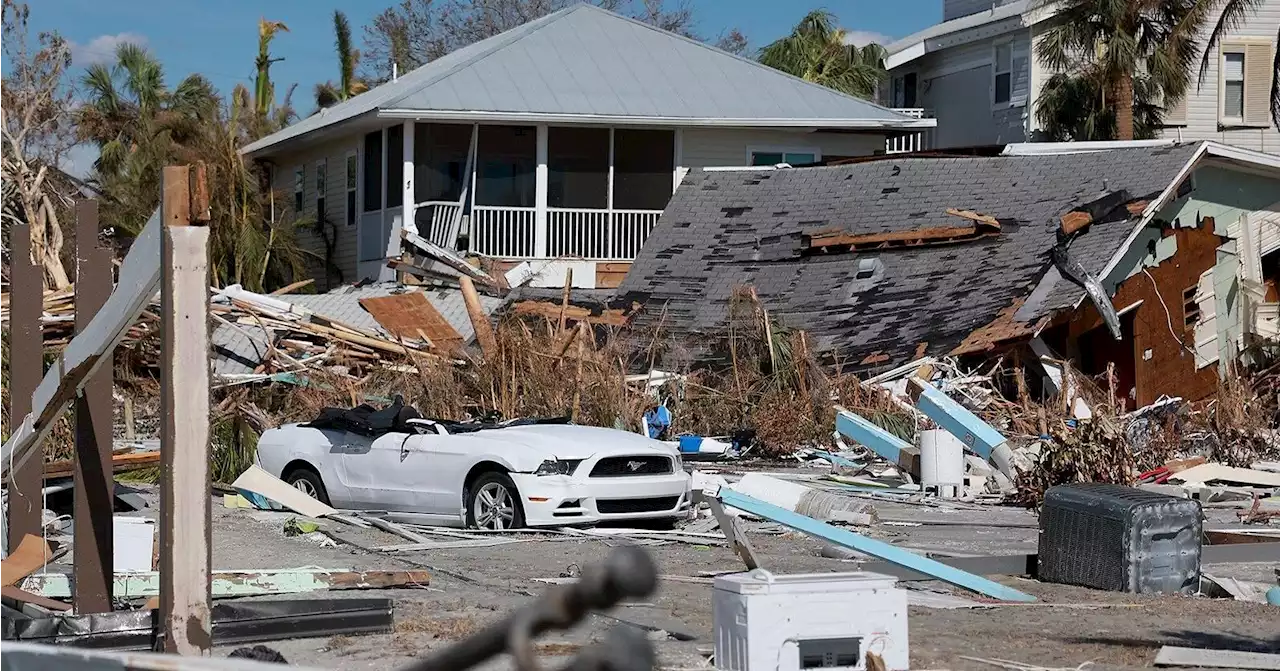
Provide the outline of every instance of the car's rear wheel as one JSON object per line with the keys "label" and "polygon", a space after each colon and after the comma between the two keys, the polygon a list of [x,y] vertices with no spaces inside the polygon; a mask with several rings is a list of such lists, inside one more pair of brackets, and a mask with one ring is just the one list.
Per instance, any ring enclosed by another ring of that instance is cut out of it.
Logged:
{"label": "car's rear wheel", "polygon": [[295,468],[283,479],[294,488],[327,505],[330,503],[328,495],[321,478],[318,474],[307,468]]}
{"label": "car's rear wheel", "polygon": [[491,472],[481,475],[469,488],[467,512],[467,522],[469,527],[498,530],[524,527],[524,518],[516,487],[510,478],[504,473]]}

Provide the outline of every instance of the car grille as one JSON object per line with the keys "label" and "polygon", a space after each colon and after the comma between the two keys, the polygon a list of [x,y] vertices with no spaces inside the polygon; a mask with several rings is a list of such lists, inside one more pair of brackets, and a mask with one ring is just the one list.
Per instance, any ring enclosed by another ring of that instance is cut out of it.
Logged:
{"label": "car grille", "polygon": [[672,465],[670,457],[660,456],[625,456],[623,457],[609,457],[600,459],[591,471],[590,477],[619,477],[668,474],[672,472]]}
{"label": "car grille", "polygon": [[637,513],[667,511],[674,509],[679,501],[679,496],[666,497],[627,499],[597,500],[596,505],[597,511],[602,514]]}

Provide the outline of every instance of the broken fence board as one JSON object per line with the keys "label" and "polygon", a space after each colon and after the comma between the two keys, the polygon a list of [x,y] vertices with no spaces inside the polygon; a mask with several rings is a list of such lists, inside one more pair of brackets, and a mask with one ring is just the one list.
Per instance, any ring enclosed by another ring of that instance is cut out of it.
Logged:
{"label": "broken fence board", "polygon": [[[427,586],[430,579],[427,571],[374,571],[360,572],[337,569],[286,569],[257,571],[215,571],[212,575],[212,592],[214,597],[234,597],[302,593],[324,590],[351,590]],[[158,595],[160,584],[159,571],[115,574],[113,594],[116,598],[133,599],[146,598]],[[69,598],[72,592],[71,580],[66,574],[49,573],[29,576],[22,582],[22,589],[39,596],[50,598]]]}
{"label": "broken fence board", "polygon": [[904,549],[839,528],[739,493],[726,488],[719,488],[716,492],[707,491],[704,495],[720,499],[722,503],[776,522],[831,543],[859,551],[932,576],[937,579],[998,599],[1013,601],[1036,601],[1034,597],[1007,586],[912,553]]}
{"label": "broken fence board", "polygon": [[1201,649],[1173,646],[1163,646],[1158,653],[1154,662],[1155,666],[1172,666],[1240,669],[1268,671],[1280,671],[1280,655],[1274,654],[1214,649]]}
{"label": "broken fence board", "polygon": [[120,268],[115,289],[90,323],[70,341],[46,372],[32,399],[32,410],[10,435],[0,452],[0,468],[7,479],[10,467],[17,470],[39,451],[34,449],[52,428],[83,384],[96,369],[113,358],[109,354],[124,337],[129,328],[152,298],[159,284],[161,268],[161,231],[160,212],[158,207],[141,233],[135,239]]}

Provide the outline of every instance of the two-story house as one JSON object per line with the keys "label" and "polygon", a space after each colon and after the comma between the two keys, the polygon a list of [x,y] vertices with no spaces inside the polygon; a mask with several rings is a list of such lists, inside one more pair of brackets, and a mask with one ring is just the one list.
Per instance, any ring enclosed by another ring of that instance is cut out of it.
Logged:
{"label": "two-story house", "polygon": [[[574,284],[590,288],[602,264],[616,277],[640,250],[685,171],[703,167],[810,163],[886,152],[886,141],[935,125],[933,120],[913,117],[797,78],[715,48],[587,4],[579,4],[463,48],[247,146],[244,154],[269,166],[273,184],[299,219],[328,220],[323,237],[304,229],[304,242],[324,252],[346,281],[390,276],[386,260],[398,256],[402,228],[415,231],[436,244],[502,262],[541,260],[540,268],[572,266]],[[330,269],[315,270],[327,280]]]}
{"label": "two-story house", "polygon": [[[1036,60],[1033,47],[1051,25],[1053,10],[1039,0],[944,0],[943,22],[888,45],[886,65],[891,74],[882,102],[893,107],[918,108],[921,115],[936,117],[938,124],[929,141],[929,148],[940,148],[1038,141],[1035,107],[1041,89],[1053,73]],[[1204,76],[1193,83],[1186,96],[1166,116],[1161,138],[1186,141],[1212,140],[1259,151],[1280,153],[1280,135],[1270,117],[1269,102],[1277,30],[1280,26],[1280,0],[1265,0],[1259,10],[1218,44]],[[1205,26],[1202,43],[1206,42],[1214,21]]]}

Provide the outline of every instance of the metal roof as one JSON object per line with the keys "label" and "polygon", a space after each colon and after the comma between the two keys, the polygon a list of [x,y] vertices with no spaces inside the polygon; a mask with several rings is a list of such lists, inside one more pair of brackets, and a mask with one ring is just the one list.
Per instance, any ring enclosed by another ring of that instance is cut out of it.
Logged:
{"label": "metal roof", "polygon": [[931,126],[933,121],[910,118],[870,102],[817,85],[693,40],[588,4],[578,4],[453,52],[397,79],[320,112],[245,147],[245,154],[260,153],[284,141],[365,115],[395,118],[456,119],[507,121],[712,125],[777,127],[878,128],[898,129]]}

